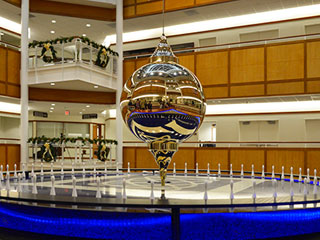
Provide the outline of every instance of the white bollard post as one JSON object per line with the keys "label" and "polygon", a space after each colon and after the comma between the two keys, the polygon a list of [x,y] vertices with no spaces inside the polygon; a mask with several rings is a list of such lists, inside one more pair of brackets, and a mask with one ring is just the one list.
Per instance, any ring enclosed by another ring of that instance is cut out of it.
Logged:
{"label": "white bollard post", "polygon": [[33,186],[32,190],[32,194],[37,194],[38,193],[36,184],[37,180],[37,178],[35,174],[33,175],[32,176]]}
{"label": "white bollard post", "polygon": [[10,174],[9,170],[9,166],[7,163],[6,170],[7,168],[6,175],[6,179],[9,180],[10,180]]}
{"label": "white bollard post", "polygon": [[255,178],[254,165],[253,163],[252,166],[251,178]]}
{"label": "white bollard post", "polygon": [[196,175],[197,177],[199,173],[198,164],[199,163],[196,163]]}
{"label": "white bollard post", "polygon": [[94,161],[93,167],[94,167],[93,171],[94,179],[97,175],[96,166],[96,161]]}
{"label": "white bollard post", "polygon": [[127,179],[123,178],[123,186],[122,199],[127,199],[126,190],[126,180]]}
{"label": "white bollard post", "polygon": [[254,201],[256,198],[256,181],[254,178],[253,183],[253,192],[252,197]]}
{"label": "white bollard post", "polygon": [[21,179],[22,177],[20,172],[18,175],[18,182],[17,191],[18,193],[22,192],[21,183]]}
{"label": "white bollard post", "polygon": [[74,162],[72,162],[72,169],[71,174],[73,178],[75,173],[74,170]]}
{"label": "white bollard post", "polygon": [[185,161],[185,166],[184,175],[187,176],[187,163]]}
{"label": "white bollard post", "polygon": [[274,165],[272,165],[272,177],[270,178],[274,179],[275,178],[275,174]]}
{"label": "white bollard post", "polygon": [[85,168],[85,164],[83,161],[82,167],[83,165],[82,169],[83,167],[82,172],[82,177],[85,178],[86,174]]}
{"label": "white bollard post", "polygon": [[233,200],[234,198],[233,186],[234,186],[233,180],[231,178],[230,185],[230,200]]}
{"label": "white bollard post", "polygon": [[276,202],[277,194],[277,180],[274,178],[272,181],[273,189],[274,187],[273,197],[275,202]]}
{"label": "white bollard post", "polygon": [[96,198],[101,198],[100,182],[100,177],[97,177],[97,187]]}
{"label": "white bollard post", "polygon": [[34,171],[34,163],[32,163],[31,177],[35,174]]}
{"label": "white bollard post", "polygon": [[290,182],[294,182],[293,171],[293,167],[291,167],[290,170]]}
{"label": "white bollard post", "polygon": [[316,185],[317,185],[317,171],[318,170],[314,169],[314,177],[313,184]]}
{"label": "white bollard post", "polygon": [[26,178],[25,169],[25,164],[22,164],[22,177],[25,178]]}
{"label": "white bollard post", "polygon": [[176,174],[176,163],[174,161],[173,166],[173,175],[175,178]]}
{"label": "white bollard post", "polygon": [[294,190],[293,186],[294,182],[292,181],[290,181],[290,196],[293,201],[294,192]]}
{"label": "white bollard post", "polygon": [[299,168],[299,177],[298,181],[301,182],[302,182],[302,170],[303,169]]}
{"label": "white bollard post", "polygon": [[264,179],[265,177],[265,167],[266,166],[262,165],[262,169],[261,178]]}
{"label": "white bollard post", "polygon": [[116,164],[116,174],[119,175],[119,167],[117,161]]}
{"label": "white bollard post", "polygon": [[72,197],[77,197],[78,195],[77,196],[76,183],[76,177],[73,176],[72,179],[73,189],[72,193]]}
{"label": "white bollard post", "polygon": [[307,168],[307,181],[309,184],[310,180],[310,170],[311,169]]}
{"label": "white bollard post", "polygon": [[307,185],[308,181],[307,178],[304,178],[304,189],[303,194],[304,192],[304,197],[306,198],[308,193],[308,189]]}
{"label": "white bollard post", "polygon": [[43,163],[41,162],[40,176],[43,176],[44,175],[43,168]]}
{"label": "white bollard post", "polygon": [[210,174],[210,163],[208,163],[207,166],[207,175],[209,178]]}
{"label": "white bollard post", "polygon": [[56,195],[55,188],[55,179],[54,175],[51,175],[51,187],[50,194],[51,196],[55,196]]}
{"label": "white bollard post", "polygon": [[218,167],[218,177],[222,176],[221,175],[221,167],[219,166],[221,166],[219,162]]}
{"label": "white bollard post", "polygon": [[282,182],[285,178],[284,167],[284,166],[282,166],[281,178]]}
{"label": "white bollard post", "polygon": [[3,181],[4,180],[3,171],[3,165],[1,165],[0,168],[0,181]]}
{"label": "white bollard post", "polygon": [[61,176],[64,176],[64,164],[65,163],[61,162]]}
{"label": "white bollard post", "polygon": [[204,192],[204,200],[207,201],[208,199],[208,191],[207,193],[208,185],[207,187],[208,183],[207,180],[204,185],[204,189],[205,187]]}
{"label": "white bollard post", "polygon": [[233,175],[232,164],[230,164],[230,177],[234,176]]}
{"label": "white bollard post", "polygon": [[128,162],[128,167],[127,174],[130,175],[130,162]]}
{"label": "white bollard post", "polygon": [[15,178],[19,177],[17,175],[17,166],[18,165],[14,164],[14,178]]}
{"label": "white bollard post", "polygon": [[151,179],[151,187],[150,200],[154,201],[153,200],[155,199],[154,192],[154,183]]}
{"label": "white bollard post", "polygon": [[243,178],[244,176],[244,167],[242,163],[241,166],[241,170],[240,177]]}

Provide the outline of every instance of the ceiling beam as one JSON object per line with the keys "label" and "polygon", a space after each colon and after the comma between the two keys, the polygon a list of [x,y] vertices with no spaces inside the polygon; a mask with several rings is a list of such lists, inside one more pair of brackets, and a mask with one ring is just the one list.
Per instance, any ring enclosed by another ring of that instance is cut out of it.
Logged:
{"label": "ceiling beam", "polygon": [[[115,21],[116,16],[116,12],[115,8],[106,8],[77,4],[73,4],[69,3],[59,2],[44,0],[30,0],[30,12],[47,14],[64,16],[82,18],[87,19],[91,19],[105,21]],[[19,7],[21,6],[21,0],[3,0],[9,3]]]}

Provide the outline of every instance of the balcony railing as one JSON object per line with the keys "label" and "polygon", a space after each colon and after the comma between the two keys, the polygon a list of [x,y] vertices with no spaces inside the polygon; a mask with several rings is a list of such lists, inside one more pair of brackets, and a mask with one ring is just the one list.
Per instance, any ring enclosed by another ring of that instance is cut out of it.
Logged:
{"label": "balcony railing", "polygon": [[[62,43],[52,44],[52,45],[56,51],[57,58],[49,62],[44,60],[41,56],[42,47],[29,48],[29,69],[35,70],[39,69],[43,69],[49,67],[64,67],[78,65],[89,68],[91,70],[105,73],[113,77],[116,77],[117,58],[116,56],[108,55],[109,59],[106,67],[102,67],[95,65],[99,49],[95,48],[91,45],[82,42],[80,38],[75,38],[72,42],[66,43]],[[51,58],[51,53],[47,52],[46,56]]]}

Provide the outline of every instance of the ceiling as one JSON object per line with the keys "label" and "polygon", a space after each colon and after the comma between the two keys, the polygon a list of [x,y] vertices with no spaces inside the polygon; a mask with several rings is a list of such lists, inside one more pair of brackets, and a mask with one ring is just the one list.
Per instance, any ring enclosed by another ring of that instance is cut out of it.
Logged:
{"label": "ceiling", "polygon": [[78,80],[70,80],[72,81],[55,82],[55,85],[53,86],[50,85],[50,83],[34,84],[29,84],[30,87],[40,88],[53,89],[65,89],[83,91],[87,91],[106,92],[116,92],[113,90],[105,87],[99,86],[97,87],[99,88],[94,88],[94,86],[98,86],[91,83],[86,82]]}
{"label": "ceiling", "polygon": [[[165,14],[165,25],[168,26],[199,21],[207,20],[253,13],[302,6],[306,5],[319,4],[320,0],[238,0],[236,1],[201,7],[179,11],[171,12]],[[80,36],[85,33],[91,39],[101,44],[107,35],[115,34],[115,23],[101,21],[51,15],[35,13],[31,13],[30,18],[31,40],[44,40],[51,39],[62,36]],[[158,15],[148,16],[124,20],[124,32],[129,32],[147,29],[158,28],[162,26],[162,22]],[[1,0],[0,3],[0,16],[16,22],[20,22],[20,8],[14,6]],[[105,6],[109,4],[104,0],[97,0],[93,2],[89,0],[82,0],[81,4]],[[76,0],[53,0],[73,3],[80,2]],[[87,22],[91,24],[90,28],[86,27]],[[52,19],[56,20],[55,24],[51,23]],[[56,32],[53,34],[49,33],[52,30]]]}

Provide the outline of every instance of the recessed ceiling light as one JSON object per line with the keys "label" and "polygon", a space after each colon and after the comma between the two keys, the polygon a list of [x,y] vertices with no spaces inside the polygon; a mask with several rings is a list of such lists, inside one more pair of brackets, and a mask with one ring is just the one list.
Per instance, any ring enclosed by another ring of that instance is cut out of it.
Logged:
{"label": "recessed ceiling light", "polygon": [[53,104],[52,102],[51,106],[55,106],[54,102]]}
{"label": "recessed ceiling light", "polygon": [[97,84],[96,86],[95,84],[94,88],[98,88]]}
{"label": "recessed ceiling light", "polygon": [[53,34],[56,32],[53,30],[51,30],[50,33]]}
{"label": "recessed ceiling light", "polygon": [[89,27],[87,28],[91,27],[91,24],[87,23],[89,24],[86,24],[86,27]]}
{"label": "recessed ceiling light", "polygon": [[49,109],[54,110],[54,108],[52,107]]}
{"label": "recessed ceiling light", "polygon": [[3,36],[5,34],[2,32],[0,32],[0,36]]}
{"label": "recessed ceiling light", "polygon": [[86,34],[82,34],[83,37],[86,37]]}
{"label": "recessed ceiling light", "polygon": [[54,24],[56,23],[56,20],[54,20],[50,21]]}
{"label": "recessed ceiling light", "polygon": [[91,106],[89,105],[85,106],[88,108]]}
{"label": "recessed ceiling light", "polygon": [[51,86],[55,86],[55,83],[51,82],[53,83],[50,83]]}
{"label": "recessed ceiling light", "polygon": [[82,114],[82,112],[79,113]]}
{"label": "recessed ceiling light", "polygon": [[54,111],[51,110],[48,112],[52,113]]}

